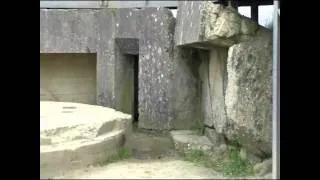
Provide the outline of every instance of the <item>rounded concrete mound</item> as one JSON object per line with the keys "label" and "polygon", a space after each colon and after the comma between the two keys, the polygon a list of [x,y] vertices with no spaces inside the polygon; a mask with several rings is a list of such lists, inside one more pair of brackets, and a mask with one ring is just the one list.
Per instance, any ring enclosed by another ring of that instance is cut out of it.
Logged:
{"label": "rounded concrete mound", "polygon": [[132,126],[131,119],[131,115],[125,114],[110,108],[92,105],[76,103],[62,102],[40,101],[40,172],[41,178],[48,178],[62,173],[68,169],[69,170],[91,165],[107,160],[108,157],[117,153],[119,148],[123,146],[127,137],[131,132]]}

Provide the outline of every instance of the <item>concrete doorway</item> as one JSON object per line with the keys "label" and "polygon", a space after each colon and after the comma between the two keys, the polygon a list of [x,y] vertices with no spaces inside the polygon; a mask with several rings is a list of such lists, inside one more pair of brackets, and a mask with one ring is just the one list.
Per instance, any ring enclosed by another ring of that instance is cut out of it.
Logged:
{"label": "concrete doorway", "polygon": [[96,54],[82,53],[48,53],[46,54],[40,54],[40,101],[72,102],[89,104],[96,105]]}
{"label": "concrete doorway", "polygon": [[115,68],[115,96],[116,100],[115,105],[116,109],[122,112],[132,115],[132,121],[135,125],[138,121],[139,117],[139,73],[139,43],[138,39],[132,38],[116,38],[116,46],[115,53],[116,51]]}
{"label": "concrete doorway", "polygon": [[122,76],[121,81],[119,81],[120,85],[120,97],[119,110],[125,113],[131,114],[133,123],[137,123],[138,121],[138,87],[139,79],[138,81],[139,68],[138,55],[127,54],[123,54],[125,64],[124,67],[125,67]]}
{"label": "concrete doorway", "polygon": [[138,100],[138,95],[139,77],[138,79],[139,73],[139,59],[138,55],[130,55],[133,61],[132,63],[133,65],[133,77],[132,75],[133,81],[133,88],[132,92],[133,96],[132,101],[132,115],[133,123],[137,123],[139,118],[138,105],[139,105]]}

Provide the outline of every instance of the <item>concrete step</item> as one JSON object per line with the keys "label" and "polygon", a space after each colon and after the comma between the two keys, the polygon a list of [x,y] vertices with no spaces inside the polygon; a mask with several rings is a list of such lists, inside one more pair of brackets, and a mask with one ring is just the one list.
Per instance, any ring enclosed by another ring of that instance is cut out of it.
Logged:
{"label": "concrete step", "polygon": [[187,151],[192,149],[196,149],[201,150],[205,152],[210,152],[213,148],[213,143],[205,136],[203,136],[197,135],[197,133],[193,131],[189,130],[174,130],[176,131],[171,131],[170,134],[172,138],[174,143],[175,149],[178,152],[183,153]]}
{"label": "concrete step", "polygon": [[40,172],[42,178],[47,178],[55,176],[64,172],[65,169],[75,169],[95,164],[107,160],[109,156],[116,154],[120,148],[124,146],[126,140],[130,135],[132,130],[131,115],[116,111],[114,109],[98,106],[75,103],[42,101],[40,103]]}

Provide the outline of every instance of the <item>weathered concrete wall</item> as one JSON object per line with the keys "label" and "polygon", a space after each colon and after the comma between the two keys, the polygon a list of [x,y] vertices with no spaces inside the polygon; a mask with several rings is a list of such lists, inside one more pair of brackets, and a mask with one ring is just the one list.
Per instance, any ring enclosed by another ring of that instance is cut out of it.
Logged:
{"label": "weathered concrete wall", "polygon": [[51,101],[55,101],[74,102],[90,104],[96,104],[96,55],[94,54],[84,53],[86,54],[40,54],[40,100]]}
{"label": "weathered concrete wall", "polygon": [[[173,53],[173,37],[175,21],[170,10],[163,8],[146,8],[142,10],[124,9],[111,10],[113,19],[115,25],[114,36],[103,40],[114,44],[114,38],[118,44],[106,48],[110,52],[114,53],[113,58],[113,63],[115,68],[114,75],[115,79],[114,84],[114,103],[122,107],[121,97],[116,93],[121,92],[122,84],[122,74],[125,69],[125,64],[128,59],[124,58],[124,54],[135,54],[138,49],[139,61],[139,109],[139,127],[147,129],[156,129],[160,130],[173,128],[168,115],[170,101],[169,96],[170,93],[168,84],[171,80],[170,68],[171,68]],[[102,10],[105,11],[111,11],[109,10]]]}
{"label": "weathered concrete wall", "polygon": [[201,11],[199,11],[203,8],[202,5],[205,5],[200,1],[179,1],[177,15],[177,20],[175,31],[175,45],[185,45],[199,41],[200,37],[199,36],[201,33],[201,21],[199,21],[199,17],[201,16]]}
{"label": "weathered concrete wall", "polygon": [[[209,58],[204,59],[200,66],[200,72],[202,83],[202,105],[205,128],[205,133],[214,143],[223,143],[222,135],[229,140],[237,141],[247,150],[258,157],[264,158],[271,156],[271,85],[272,51],[272,35],[271,31],[259,26],[254,22],[247,18],[240,15],[232,8],[214,4],[207,1],[180,1],[175,35],[175,44],[179,46],[188,46],[202,49],[206,49],[209,53]],[[179,88],[187,88],[187,85]]]}
{"label": "weathered concrete wall", "polygon": [[200,128],[196,126],[202,123],[203,119],[201,113],[201,84],[199,71],[200,65],[204,58],[206,54],[196,49],[187,47],[180,48],[175,46],[173,62],[173,73],[172,80],[170,84],[171,91],[170,98],[172,102],[169,109],[171,110],[169,116],[174,128],[181,129]]}
{"label": "weathered concrete wall", "polygon": [[173,128],[169,118],[169,105],[173,102],[170,98],[170,83],[172,80],[172,75],[173,41],[175,22],[175,20],[170,10],[163,8],[147,8],[141,12],[138,24],[140,29],[139,40],[139,116],[139,126],[148,129],[169,129]]}
{"label": "weathered concrete wall", "polygon": [[180,1],[179,9],[176,22],[169,10],[164,8],[126,9],[78,10],[40,10],[40,53],[97,53],[97,104],[122,110],[129,111],[128,98],[131,98],[128,87],[133,83],[129,80],[132,61],[125,54],[139,55],[139,126],[146,129],[188,129],[196,125],[198,121],[203,121],[206,127],[205,133],[214,141],[220,141],[222,135],[231,140],[237,140],[246,148],[258,156],[268,156],[271,151],[271,95],[270,85],[272,48],[271,43],[271,32],[259,26],[251,20],[240,15],[234,9],[202,1]]}
{"label": "weathered concrete wall", "polygon": [[228,117],[228,123],[229,125],[225,132],[225,133],[229,139],[234,139],[242,143],[242,145],[255,154],[261,157],[267,157],[271,155],[272,137],[272,84],[272,33],[268,30],[261,27],[254,38],[246,42],[243,42],[230,47],[228,54],[227,66],[228,78],[225,99],[226,110]]}
{"label": "weathered concrete wall", "polygon": [[132,102],[134,94],[133,90],[134,82],[134,71],[133,66],[135,59],[131,56],[119,53],[119,55],[117,58],[117,65],[121,65],[121,68],[116,68],[119,69],[115,72],[117,73],[116,78],[120,80],[116,82],[116,88],[117,88],[115,92],[116,98],[115,104],[116,108],[117,109],[122,112],[130,114],[133,113],[133,104]]}
{"label": "weathered concrete wall", "polygon": [[95,53],[97,50],[97,41],[96,37],[97,33],[96,11],[92,10],[78,9],[80,10],[70,9],[66,10],[60,9],[40,9],[40,53],[89,53],[87,52]]}
{"label": "weathered concrete wall", "polygon": [[255,35],[258,29],[258,24],[248,18],[238,14],[236,10],[231,7],[225,7],[219,4],[214,4],[208,1],[179,1],[179,10],[177,16],[177,20],[175,44],[178,45],[192,45],[201,48],[210,48],[211,45],[214,45],[228,47],[232,45],[246,40]]}
{"label": "weathered concrete wall", "polygon": [[202,99],[201,97],[202,105],[202,110],[205,128],[205,134],[216,144],[224,143],[223,138],[223,131],[227,123],[227,118],[226,116],[224,99],[227,79],[226,78],[227,73],[226,69],[227,49],[222,47],[217,47],[207,50],[208,57],[202,62],[200,70],[202,83]]}
{"label": "weathered concrete wall", "polygon": [[217,132],[222,133],[226,122],[226,114],[224,109],[225,105],[224,103],[225,89],[225,74],[226,70],[225,68],[227,56],[227,48],[216,47],[209,51],[209,60],[205,63],[203,63],[202,74],[203,72],[203,96],[204,116],[205,114],[204,122],[206,126],[210,127],[214,127],[217,131]]}
{"label": "weathered concrete wall", "polygon": [[[175,20],[170,10],[163,8],[146,8],[141,10],[131,9],[113,9],[91,10],[61,10],[57,9],[47,10],[40,10],[40,53],[80,53],[97,52],[97,104],[113,108],[117,108],[121,107],[122,95],[119,90],[123,85],[121,82],[126,78],[123,73],[127,68],[126,61],[124,57],[125,53],[132,54],[139,50],[139,126],[148,129],[169,129],[173,128],[169,116],[169,107],[172,102],[169,97],[170,95],[170,83],[172,80],[173,39]],[[125,48],[119,48],[116,39],[137,39],[139,47],[134,47],[137,43],[135,42],[127,44]]]}

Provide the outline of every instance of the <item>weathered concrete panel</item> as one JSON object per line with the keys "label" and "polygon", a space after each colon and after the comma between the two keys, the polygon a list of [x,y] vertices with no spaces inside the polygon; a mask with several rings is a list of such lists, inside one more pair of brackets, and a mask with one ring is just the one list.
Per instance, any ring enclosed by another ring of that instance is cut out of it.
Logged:
{"label": "weathered concrete panel", "polygon": [[96,19],[97,25],[96,23],[97,29],[97,101],[98,105],[114,108],[115,106],[115,98],[114,89],[115,79],[114,75],[115,71],[114,66],[115,68],[115,54],[114,50],[115,46],[115,25],[114,14],[111,10],[105,9],[101,9],[103,10],[98,11],[96,15],[97,21]]}
{"label": "weathered concrete panel", "polygon": [[53,10],[49,9],[40,9],[40,53],[95,53],[97,48],[96,33],[96,25],[97,25],[95,16],[97,11],[81,9],[81,10],[70,9],[66,10],[60,9]]}
{"label": "weathered concrete panel", "polygon": [[138,38],[139,36],[139,30],[140,24],[138,24],[139,18],[140,18],[140,14],[142,11],[137,9],[123,8],[119,9],[110,9],[114,15],[115,21],[115,36],[118,38]]}
{"label": "weathered concrete panel", "polygon": [[174,52],[175,52],[173,60],[173,69],[174,71],[170,85],[171,92],[170,97],[171,104],[170,105],[170,116],[174,129],[188,129],[196,127],[198,122],[202,123],[203,119],[201,112],[201,80],[199,72],[200,65],[206,58],[206,53],[193,48],[189,48],[185,47],[181,48],[179,47],[175,47]]}
{"label": "weathered concrete panel", "polygon": [[161,8],[147,8],[141,11],[139,21],[139,64],[139,126],[148,129],[169,129],[173,128],[169,119],[169,105],[172,101],[169,99],[170,89],[169,84],[172,78],[173,39],[175,22],[175,19],[169,9]]}
{"label": "weathered concrete panel", "polygon": [[272,33],[268,29],[260,28],[256,37],[249,41],[232,46],[229,50],[228,55],[227,66],[228,78],[225,99],[226,110],[228,118],[228,124],[230,125],[225,132],[228,138],[237,140],[249,150],[259,156],[264,157],[271,155],[272,137],[272,88],[271,80],[272,72]]}
{"label": "weathered concrete panel", "polygon": [[117,46],[121,52],[125,54],[138,55],[139,53],[139,39],[135,38],[116,38],[116,42]]}
{"label": "weathered concrete panel", "polygon": [[204,66],[206,70],[204,71],[205,81],[202,89],[205,89],[204,94],[204,102],[209,103],[203,105],[208,108],[205,109],[210,111],[204,112],[208,118],[204,119],[205,124],[210,127],[214,127],[218,133],[222,133],[226,125],[226,116],[224,100],[225,93],[224,92],[225,88],[223,83],[227,80],[224,78],[226,65],[227,53],[227,48],[216,47],[211,49],[209,53],[209,60],[208,64]]}
{"label": "weathered concrete panel", "polygon": [[64,102],[74,102],[90,104],[96,105],[96,54],[91,54],[86,53],[84,54],[40,54],[40,100]]}
{"label": "weathered concrete panel", "polygon": [[200,40],[201,28],[201,10],[203,7],[204,3],[201,1],[179,1],[178,7],[177,18],[177,22],[175,32],[175,43],[176,45],[180,45],[192,43],[197,42]]}

